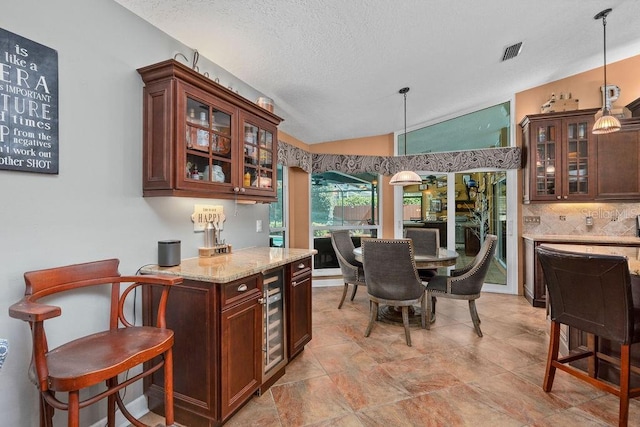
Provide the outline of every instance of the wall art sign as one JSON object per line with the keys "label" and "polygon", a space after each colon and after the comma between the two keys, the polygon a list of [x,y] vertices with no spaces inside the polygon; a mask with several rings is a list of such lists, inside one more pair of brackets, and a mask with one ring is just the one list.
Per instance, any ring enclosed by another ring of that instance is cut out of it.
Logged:
{"label": "wall art sign", "polygon": [[58,60],[57,51],[0,28],[0,169],[52,174],[58,174],[59,158],[58,127]]}

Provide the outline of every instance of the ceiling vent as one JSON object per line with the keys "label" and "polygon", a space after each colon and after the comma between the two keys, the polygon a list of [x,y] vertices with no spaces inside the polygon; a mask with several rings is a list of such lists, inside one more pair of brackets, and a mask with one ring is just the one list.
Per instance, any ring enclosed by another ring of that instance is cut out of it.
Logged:
{"label": "ceiling vent", "polygon": [[507,47],[504,52],[503,56],[502,61],[505,61],[516,57],[521,51],[522,46],[522,42],[518,42],[520,43],[517,43]]}

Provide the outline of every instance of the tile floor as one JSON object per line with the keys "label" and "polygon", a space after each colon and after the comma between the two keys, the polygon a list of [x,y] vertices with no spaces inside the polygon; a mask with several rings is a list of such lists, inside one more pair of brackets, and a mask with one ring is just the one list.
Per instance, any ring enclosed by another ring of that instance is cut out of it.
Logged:
{"label": "tile floor", "polygon": [[[377,322],[369,338],[363,336],[368,319],[368,302],[365,290],[360,288],[354,302],[346,302],[341,310],[336,309],[342,287],[322,287],[313,289],[313,339],[302,353],[288,365],[286,374],[261,397],[256,396],[229,421],[226,426],[478,426],[600,426],[617,425],[618,403],[616,398],[558,371],[552,392],[546,393],[541,389],[548,342],[548,329],[544,309],[531,307],[523,297],[485,293],[477,302],[484,337],[480,338],[474,333],[466,301],[439,299],[437,307],[437,319],[429,332],[416,326],[411,329],[412,347],[405,346],[403,327]],[[640,398],[631,401],[629,426],[640,426]],[[147,422],[162,422],[153,414],[147,414]]]}

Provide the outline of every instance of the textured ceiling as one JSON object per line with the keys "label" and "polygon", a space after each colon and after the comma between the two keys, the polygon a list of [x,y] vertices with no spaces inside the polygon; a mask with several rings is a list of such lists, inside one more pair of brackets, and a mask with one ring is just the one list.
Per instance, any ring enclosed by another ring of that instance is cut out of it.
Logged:
{"label": "textured ceiling", "polygon": [[[257,90],[274,99],[277,114],[286,119],[280,129],[306,143],[312,143],[391,133],[403,130],[403,98],[397,91],[406,85],[411,88],[407,98],[407,127],[436,121],[510,99],[514,93],[602,65],[602,22],[592,18],[605,8],[614,8],[607,20],[607,61],[611,62],[640,54],[640,0],[399,0],[115,0],[120,4],[233,74]],[[521,54],[513,59],[501,62],[505,47],[521,41],[523,45]]]}

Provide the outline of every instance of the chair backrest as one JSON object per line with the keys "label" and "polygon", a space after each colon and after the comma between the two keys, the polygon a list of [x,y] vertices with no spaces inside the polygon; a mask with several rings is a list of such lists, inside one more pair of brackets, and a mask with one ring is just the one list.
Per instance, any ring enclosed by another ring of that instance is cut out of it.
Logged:
{"label": "chair backrest", "polygon": [[362,246],[363,261],[368,293],[376,297],[391,300],[410,300],[418,298],[426,291],[418,275],[414,259],[413,244],[410,239],[362,239]]}
{"label": "chair backrest", "polygon": [[356,260],[353,251],[355,247],[351,238],[350,233],[348,230],[331,231],[331,242],[339,262],[345,262],[352,266],[361,266],[362,264]]}
{"label": "chair backrest", "polygon": [[453,278],[452,292],[463,295],[474,295],[480,293],[496,250],[497,236],[488,233],[480,250],[471,263],[460,269],[453,270],[450,275],[455,277]]}
{"label": "chair backrest", "polygon": [[439,230],[430,228],[407,228],[405,231],[405,237],[412,240],[416,256],[417,255],[437,255],[440,247]]}
{"label": "chair backrest", "polygon": [[85,287],[106,284],[111,284],[111,297],[110,328],[118,328],[118,305],[120,293],[120,281],[121,276],[118,270],[119,262],[118,258],[98,261],[40,270],[25,273],[24,277],[26,288],[25,295],[31,301],[35,302],[43,297],[57,293]]}
{"label": "chair backrest", "polygon": [[622,344],[629,344],[634,334],[634,316],[628,260],[622,256],[587,253],[581,253],[538,247],[536,253],[541,265],[547,286],[552,320],[556,321]]}

